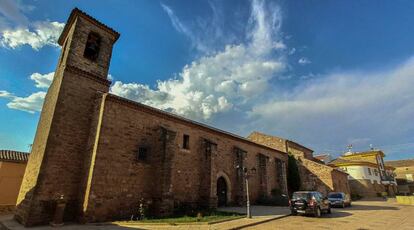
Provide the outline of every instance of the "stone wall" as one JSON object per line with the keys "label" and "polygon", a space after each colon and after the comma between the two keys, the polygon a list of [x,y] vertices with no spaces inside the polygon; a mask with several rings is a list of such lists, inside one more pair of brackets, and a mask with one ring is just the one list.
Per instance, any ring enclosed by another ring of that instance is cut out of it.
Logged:
{"label": "stone wall", "polygon": [[[155,214],[160,214],[162,206],[168,198],[175,208],[181,205],[198,206],[214,206],[218,204],[209,204],[210,200],[216,200],[216,187],[217,179],[221,176],[225,177],[228,188],[228,205],[243,202],[244,197],[244,180],[240,180],[239,169],[236,168],[237,156],[234,151],[236,147],[246,152],[243,161],[244,166],[250,169],[255,168],[258,172],[250,177],[250,192],[252,203],[262,194],[270,195],[272,189],[281,189],[283,185],[277,184],[275,158],[287,162],[287,155],[281,152],[201,126],[136,103],[111,95],[104,95],[105,100],[97,143],[96,154],[93,167],[93,176],[90,182],[90,190],[86,201],[85,217],[86,221],[102,221],[114,218],[128,217],[136,211],[139,201],[143,200]],[[260,184],[258,158],[258,154],[265,156],[266,165],[265,170],[265,192]],[[145,147],[149,150],[148,158],[144,161],[135,160],[139,147]],[[190,135],[190,144],[188,149],[182,148],[183,134]],[[206,152],[205,145],[206,141],[215,145],[210,153]]]}
{"label": "stone wall", "polygon": [[297,160],[301,182],[301,190],[317,190],[324,194],[326,194],[332,191],[341,191],[350,194],[349,185],[347,179],[347,174],[336,170],[329,166],[316,162],[313,157],[313,151],[295,142],[257,132],[253,132],[248,138],[253,141],[278,150],[281,151],[287,152],[295,156]]}
{"label": "stone wall", "polygon": [[384,185],[380,184],[378,184],[375,180],[374,183],[371,183],[371,180],[361,179],[358,180],[349,180],[350,189],[352,194],[357,194],[363,197],[377,197],[379,193],[380,194],[385,191],[385,189]]}
{"label": "stone wall", "polygon": [[262,133],[256,132],[252,132],[248,137],[248,139],[254,142],[262,144],[269,147],[283,152],[287,152],[287,147],[286,140],[275,136],[267,135]]}
{"label": "stone wall", "polygon": [[[55,210],[55,200],[59,197],[63,196],[67,203],[65,214],[65,220],[73,220],[79,211],[82,184],[84,175],[84,163],[91,126],[92,116],[97,92],[108,92],[110,83],[106,79],[114,38],[110,36],[85,16],[74,18],[71,24],[67,24],[67,33],[59,62],[51,85],[46,96],[36,134],[31,154],[19,194],[15,218],[26,226],[50,223]],[[99,31],[103,37],[102,44],[98,59],[94,62],[83,59],[83,52],[85,46],[84,42],[90,31]]]}
{"label": "stone wall", "polygon": [[298,158],[298,162],[301,181],[301,190],[316,190],[326,195],[330,192],[334,191],[338,192],[342,192],[350,194],[350,191],[347,178],[347,174],[339,171],[329,166],[312,161],[305,158]]}
{"label": "stone wall", "polygon": [[[15,218],[26,226],[49,224],[55,213],[57,199],[61,197],[66,204],[63,220],[68,221],[79,220],[85,222],[102,221],[129,217],[137,212],[139,203],[145,203],[153,215],[164,216],[171,214],[177,206],[201,206],[213,208],[217,206],[217,180],[221,177],[225,178],[227,189],[227,204],[243,203],[246,199],[243,170],[242,166],[248,168],[251,174],[249,178],[251,199],[253,203],[261,195],[270,195],[272,189],[283,189],[285,181],[277,172],[276,159],[287,162],[287,154],[250,141],[241,137],[200,124],[150,107],[108,94],[110,82],[106,80],[112,51],[112,46],[119,34],[75,8],[66,24],[59,42],[63,47],[53,81],[46,96],[31,154],[20,191]],[[86,59],[83,55],[87,38],[90,32],[98,33],[102,38],[98,57],[94,61]],[[147,159],[136,159],[140,148],[147,150]],[[183,148],[183,134],[190,136],[189,148]],[[240,149],[243,153],[240,160],[234,149]]]}

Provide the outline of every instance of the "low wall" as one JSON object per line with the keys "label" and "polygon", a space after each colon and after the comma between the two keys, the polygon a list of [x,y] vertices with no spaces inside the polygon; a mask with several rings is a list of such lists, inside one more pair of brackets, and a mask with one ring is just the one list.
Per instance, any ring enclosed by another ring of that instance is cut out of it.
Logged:
{"label": "low wall", "polygon": [[414,196],[396,196],[397,202],[397,203],[401,204],[410,205],[414,205]]}
{"label": "low wall", "polygon": [[11,214],[14,212],[16,206],[14,205],[0,205],[0,215],[4,215]]}

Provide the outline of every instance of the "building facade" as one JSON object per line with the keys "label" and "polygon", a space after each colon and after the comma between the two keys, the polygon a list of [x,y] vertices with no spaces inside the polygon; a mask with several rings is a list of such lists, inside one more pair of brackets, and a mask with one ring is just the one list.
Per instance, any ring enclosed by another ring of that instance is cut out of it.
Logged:
{"label": "building facade", "polygon": [[364,197],[372,197],[379,196],[385,192],[391,196],[395,195],[397,192],[397,184],[394,175],[394,167],[384,165],[383,157],[385,156],[383,152],[379,150],[370,150],[372,151],[354,153],[350,152],[346,153],[340,157],[330,162],[330,165],[339,169],[349,174],[348,178],[352,194],[357,194]]}
{"label": "building facade", "polygon": [[29,157],[29,153],[7,150],[0,150],[0,206],[15,206],[22,181],[27,162]]}
{"label": "building facade", "polygon": [[293,141],[274,136],[269,135],[258,132],[253,132],[248,137],[250,140],[293,155],[297,161],[301,182],[301,190],[316,190],[326,195],[330,192],[343,192],[350,195],[350,189],[347,178],[348,174],[344,172],[322,163],[313,157],[313,150],[312,150]]}
{"label": "building facade", "polygon": [[410,195],[414,195],[414,159],[407,159],[409,160],[404,160],[386,161],[385,164],[386,166],[390,166],[395,168],[394,172],[398,187],[398,192],[399,194]]}
{"label": "building facade", "polygon": [[15,218],[26,226],[30,226],[49,223],[57,212],[56,204],[66,204],[62,214],[65,221],[97,222],[130,217],[142,203],[147,207],[149,214],[159,216],[168,216],[181,207],[204,208],[214,208],[221,205],[242,204],[246,201],[245,179],[248,173],[250,198],[253,203],[262,195],[270,195],[272,190],[277,189],[286,192],[286,153],[251,141],[245,138],[166,112],[135,102],[108,93],[110,84],[107,78],[113,45],[120,36],[117,32],[78,9],[74,8],[59,39],[62,50],[54,78],[45,99],[32,150],[18,198]]}

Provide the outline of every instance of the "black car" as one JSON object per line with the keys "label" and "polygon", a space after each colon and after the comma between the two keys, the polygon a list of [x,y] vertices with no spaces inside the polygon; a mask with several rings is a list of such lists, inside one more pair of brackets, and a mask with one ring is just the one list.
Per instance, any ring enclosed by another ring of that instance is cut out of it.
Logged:
{"label": "black car", "polygon": [[333,192],[328,194],[328,199],[330,202],[332,207],[340,207],[344,208],[348,206],[351,206],[351,199],[349,195],[342,192]]}
{"label": "black car", "polygon": [[323,212],[331,213],[331,208],[329,200],[325,197],[319,192],[315,191],[299,191],[293,193],[292,197],[289,201],[291,212],[292,215],[303,214],[311,214],[316,217],[320,217]]}

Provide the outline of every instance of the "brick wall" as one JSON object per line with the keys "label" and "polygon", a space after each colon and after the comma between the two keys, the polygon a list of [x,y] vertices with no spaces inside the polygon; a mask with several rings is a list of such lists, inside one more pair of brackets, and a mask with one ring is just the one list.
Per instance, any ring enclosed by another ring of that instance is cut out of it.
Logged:
{"label": "brick wall", "polygon": [[[67,207],[65,213],[65,220],[72,220],[80,208],[79,200],[84,174],[84,163],[90,131],[95,98],[97,92],[109,92],[109,83],[106,79],[112,48],[113,38],[90,21],[79,16],[72,24],[66,24],[69,28],[62,52],[53,81],[46,96],[36,134],[31,154],[19,194],[15,218],[26,226],[49,223],[52,219],[55,207],[55,200],[62,195],[67,202]],[[84,42],[89,31],[100,31],[103,37],[98,59],[93,63],[83,58]]]}
{"label": "brick wall", "polygon": [[[50,223],[55,212],[56,199],[62,195],[66,204],[63,220],[101,221],[128,217],[137,211],[139,201],[146,202],[153,214],[164,216],[172,213],[173,209],[181,204],[213,207],[217,206],[217,179],[224,176],[228,189],[227,204],[245,202],[244,179],[241,168],[237,169],[235,148],[242,149],[245,153],[240,161],[249,169],[255,169],[261,173],[250,175],[250,186],[252,203],[262,194],[269,195],[272,189],[283,187],[277,175],[276,158],[286,163],[287,157],[285,153],[252,142],[243,138],[160,111],[137,103],[108,94],[109,83],[106,79],[113,45],[117,37],[111,30],[88,16],[74,10],[62,34],[67,37],[59,40],[63,48],[54,79],[45,100],[31,154],[20,191],[15,218],[26,226]],[[99,55],[95,62],[82,57],[87,37],[90,31],[99,33],[102,39]],[[136,154],[141,146],[148,150],[148,158],[144,161],[136,160]],[[190,136],[189,149],[183,149],[182,139],[184,134]],[[214,147],[207,153],[205,143],[211,143]],[[262,156],[262,166],[259,171],[258,156]]]}
{"label": "brick wall", "polygon": [[344,192],[350,195],[350,192],[347,178],[347,174],[336,170],[329,166],[309,160],[305,158],[298,158],[299,168],[302,186],[301,184],[301,190],[316,190],[326,195],[330,192],[335,191],[340,192]]}
{"label": "brick wall", "polygon": [[[209,200],[216,200],[216,184],[218,177],[224,175],[227,183],[229,195],[228,204],[237,203],[243,195],[243,180],[238,179],[234,147],[247,151],[243,163],[249,169],[259,167],[257,157],[259,153],[265,156],[266,166],[266,181],[265,192],[261,187],[258,173],[251,176],[250,183],[251,200],[253,204],[260,194],[270,195],[272,189],[282,187],[277,183],[275,157],[286,163],[286,154],[219,133],[158,112],[145,106],[109,95],[106,98],[99,136],[93,173],[85,213],[86,221],[100,221],[129,216],[136,210],[139,200],[143,199],[150,203],[156,213],[160,211],[159,201],[167,198],[172,199],[176,206],[181,204],[194,205],[208,205]],[[146,146],[149,150],[148,160],[144,161],[136,161],[135,154],[140,146]],[[190,139],[189,149],[182,149],[182,139],[184,134],[189,135]],[[210,156],[206,155],[205,146],[205,140],[215,144]],[[168,141],[169,147],[165,148],[162,130],[168,130]],[[162,158],[168,158],[167,166],[159,163],[166,161]],[[206,193],[200,192],[201,187]]]}

